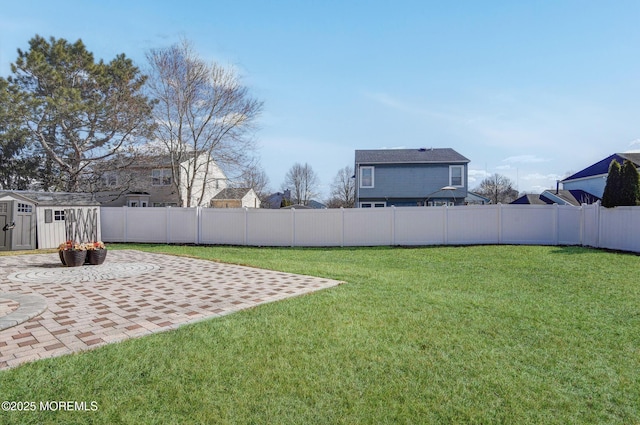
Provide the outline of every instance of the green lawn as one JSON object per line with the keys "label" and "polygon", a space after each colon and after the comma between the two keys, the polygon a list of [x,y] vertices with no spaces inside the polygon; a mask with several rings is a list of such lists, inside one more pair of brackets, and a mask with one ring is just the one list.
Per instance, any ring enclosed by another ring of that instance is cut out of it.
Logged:
{"label": "green lawn", "polygon": [[495,424],[555,423],[640,424],[640,260],[638,256],[571,247],[484,246],[472,247],[313,249],[210,247],[182,247],[122,245],[109,247],[165,252],[339,279],[349,284],[301,297],[267,305],[160,334],[105,347],[86,353],[37,362],[0,373],[0,400],[30,401],[63,400],[97,402],[97,412],[0,412],[0,423],[268,423],[272,424],[453,423]]}

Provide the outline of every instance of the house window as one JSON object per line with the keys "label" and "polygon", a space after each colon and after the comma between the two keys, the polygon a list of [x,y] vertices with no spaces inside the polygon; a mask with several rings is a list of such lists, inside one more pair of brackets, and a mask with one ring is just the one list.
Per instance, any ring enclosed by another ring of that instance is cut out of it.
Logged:
{"label": "house window", "polygon": [[364,167],[360,167],[360,188],[374,188],[374,166],[366,166]]}
{"label": "house window", "polygon": [[31,213],[32,211],[32,206],[28,204],[18,203],[17,206],[17,212],[22,212]]}
{"label": "house window", "polygon": [[172,184],[172,175],[170,169],[153,169],[152,172],[152,186],[167,186]]}
{"label": "house window", "polygon": [[382,208],[386,207],[386,202],[361,202],[360,205],[361,208]]}
{"label": "house window", "polygon": [[449,185],[456,187],[464,187],[464,177],[463,179],[464,172],[464,166],[456,165],[449,167]]}
{"label": "house window", "polygon": [[106,186],[117,186],[117,173],[113,172],[107,172],[102,175],[103,184]]}
{"label": "house window", "polygon": [[54,210],[54,221],[64,221],[65,219],[65,211],[63,210]]}

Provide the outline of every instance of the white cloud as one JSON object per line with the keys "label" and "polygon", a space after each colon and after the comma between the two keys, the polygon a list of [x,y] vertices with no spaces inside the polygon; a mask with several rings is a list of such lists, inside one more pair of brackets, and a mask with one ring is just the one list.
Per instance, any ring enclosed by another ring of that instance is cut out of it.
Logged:
{"label": "white cloud", "polygon": [[625,152],[640,152],[640,139],[636,139],[629,143],[629,149]]}
{"label": "white cloud", "polygon": [[562,178],[560,175],[551,173],[550,174],[530,173],[522,177],[523,180],[543,180],[555,182],[556,180],[560,180]]}
{"label": "white cloud", "polygon": [[544,158],[534,155],[527,154],[523,155],[512,156],[504,159],[503,158],[502,162],[511,163],[533,163],[548,162],[549,159]]}
{"label": "white cloud", "polygon": [[514,168],[510,165],[502,165],[500,166],[496,166],[495,169],[498,170],[510,170]]}

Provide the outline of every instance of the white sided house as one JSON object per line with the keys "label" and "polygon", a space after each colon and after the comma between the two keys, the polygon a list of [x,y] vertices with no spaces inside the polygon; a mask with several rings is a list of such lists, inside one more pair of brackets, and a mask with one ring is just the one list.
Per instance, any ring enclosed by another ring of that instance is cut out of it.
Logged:
{"label": "white sided house", "polygon": [[91,194],[81,193],[53,192],[19,191],[0,191],[0,251],[41,249],[56,248],[67,239],[68,227],[73,224],[74,230],[81,227],[87,238],[100,241],[100,217],[99,204]]}
{"label": "white sided house", "polygon": [[[207,155],[203,154],[195,158],[192,156],[179,164],[174,174],[171,159],[168,155],[151,155],[139,157],[136,161],[125,168],[116,170],[106,171],[103,176],[102,186],[95,196],[102,206],[113,207],[119,206],[138,207],[163,207],[208,206],[213,197],[227,187],[227,177],[221,168],[212,160],[208,160]],[[191,186],[191,194],[187,192],[187,186]]]}

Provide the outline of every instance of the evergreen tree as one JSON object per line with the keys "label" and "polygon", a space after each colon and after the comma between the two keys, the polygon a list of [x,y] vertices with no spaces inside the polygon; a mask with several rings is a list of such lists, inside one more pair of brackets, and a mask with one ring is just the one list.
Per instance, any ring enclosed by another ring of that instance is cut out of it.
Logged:
{"label": "evergreen tree", "polygon": [[602,199],[602,206],[609,208],[614,207],[620,204],[622,182],[621,175],[621,165],[614,159],[610,164],[606,183]]}
{"label": "evergreen tree", "polygon": [[18,58],[11,66],[13,76],[9,77],[10,88],[19,93],[20,102],[16,107],[15,116],[22,120],[21,128],[28,130],[27,137],[47,158],[40,181],[50,189],[73,191],[81,190],[85,181],[92,177],[91,169],[98,163],[116,154],[137,141],[148,137],[152,128],[150,116],[152,104],[141,92],[146,79],[123,53],[108,63],[102,61],[96,62],[81,40],[72,44],[65,40],[36,36],[29,41],[29,51],[18,50]]}
{"label": "evergreen tree", "polygon": [[625,160],[621,168],[621,198],[618,205],[625,206],[633,206],[637,205],[640,198],[640,178],[635,164],[631,161]]}
{"label": "evergreen tree", "polygon": [[25,129],[21,128],[19,116],[24,112],[17,109],[19,94],[10,88],[6,80],[0,78],[0,189],[21,190],[27,189],[34,180],[39,166],[40,160],[28,146]]}

